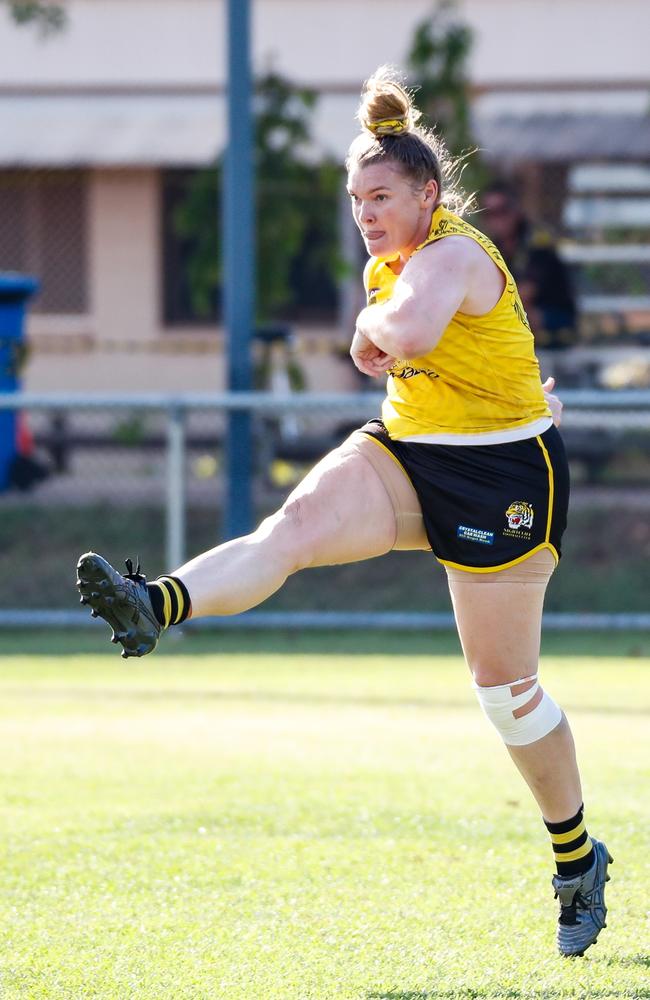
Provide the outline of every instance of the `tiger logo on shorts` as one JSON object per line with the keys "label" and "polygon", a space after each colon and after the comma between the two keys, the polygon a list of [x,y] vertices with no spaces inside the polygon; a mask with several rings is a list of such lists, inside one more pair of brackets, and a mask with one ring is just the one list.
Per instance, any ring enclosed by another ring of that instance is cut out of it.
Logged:
{"label": "tiger logo on shorts", "polygon": [[514,501],[508,508],[505,513],[508,521],[508,527],[513,530],[517,531],[522,528],[530,530],[532,528],[534,513],[532,505],[523,501]]}

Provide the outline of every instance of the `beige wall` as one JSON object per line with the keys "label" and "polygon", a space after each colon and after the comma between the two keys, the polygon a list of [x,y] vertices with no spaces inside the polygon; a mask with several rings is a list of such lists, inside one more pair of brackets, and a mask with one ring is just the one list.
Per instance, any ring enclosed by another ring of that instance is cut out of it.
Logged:
{"label": "beige wall", "polygon": [[[23,389],[32,392],[103,392],[108,393],[149,392],[211,392],[224,390],[225,369],[222,333],[216,332],[212,335],[189,334],[181,339],[166,334],[164,340],[125,347],[119,345],[93,344],[82,338],[71,337],[67,348],[62,339],[53,344],[51,337],[38,336],[32,340],[32,349],[23,377]],[[318,329],[297,327],[295,331],[298,343],[298,359],[305,374],[308,390],[323,392],[359,391],[360,385],[351,362],[335,348],[340,339],[337,332],[329,328]]]}
{"label": "beige wall", "polygon": [[93,325],[97,339],[152,340],[160,335],[161,274],[159,240],[160,219],[159,196],[159,172],[154,170],[92,171],[90,187],[90,272]]}
{"label": "beige wall", "polygon": [[[69,24],[64,33],[43,42],[33,28],[17,30],[3,11],[0,15],[0,84],[73,83],[223,83],[225,76],[224,0],[68,0]],[[648,80],[647,42],[650,35],[650,2],[644,0],[492,0],[459,0],[459,11],[475,31],[476,41],[470,71],[475,82],[513,81]],[[432,11],[432,0],[251,0],[254,19],[254,54],[258,70],[270,65],[293,77],[317,85],[342,84],[354,87],[381,62],[403,62],[414,26]]]}
{"label": "beige wall", "polygon": [[[160,245],[159,171],[149,170],[97,170],[88,172],[87,246],[88,252],[89,313],[85,316],[29,316],[27,328],[32,348],[24,380],[26,387],[34,391],[87,388],[113,390],[120,389],[119,367],[132,388],[155,388],[147,383],[148,372],[143,350],[164,335],[160,320],[161,284]],[[143,360],[134,376],[129,364],[118,365],[118,353],[127,362],[134,353]],[[169,357],[164,359],[163,368],[172,361]]]}
{"label": "beige wall", "polygon": [[[196,351],[169,355],[170,335],[161,325],[160,211],[157,168],[91,171],[89,215],[90,314],[86,317],[31,317],[28,328],[34,348],[24,380],[29,389],[211,390],[223,384],[222,353],[206,354],[204,340],[188,332],[183,346],[197,344]],[[65,31],[44,41],[33,28],[18,29],[0,9],[0,88],[105,85],[124,88],[161,84],[171,87],[223,84],[225,77],[224,0],[68,0],[69,24]],[[647,40],[650,35],[650,1],[642,0],[514,0],[459,0],[459,11],[476,33],[470,73],[477,84],[616,82],[649,80]],[[319,105],[316,132],[323,137],[338,136],[333,149],[338,156],[355,130],[353,113],[359,81],[383,61],[402,63],[415,25],[431,12],[432,0],[253,0],[255,61],[259,70],[271,66],[292,77],[333,91]],[[311,388],[355,387],[353,375],[324,353],[307,331],[301,339]],[[588,99],[598,104],[602,96],[597,92]]]}
{"label": "beige wall", "polygon": [[[28,391],[174,392],[183,391],[209,392],[224,388],[225,372],[222,331],[215,326],[212,330],[165,328],[162,322],[162,265],[160,199],[160,173],[156,170],[124,170],[89,171],[88,224],[90,310],[87,316],[29,315],[27,328],[31,349],[22,381]],[[297,327],[299,355],[310,389],[322,391],[355,390],[358,386],[351,363],[340,360],[335,349],[342,335],[334,328]]]}

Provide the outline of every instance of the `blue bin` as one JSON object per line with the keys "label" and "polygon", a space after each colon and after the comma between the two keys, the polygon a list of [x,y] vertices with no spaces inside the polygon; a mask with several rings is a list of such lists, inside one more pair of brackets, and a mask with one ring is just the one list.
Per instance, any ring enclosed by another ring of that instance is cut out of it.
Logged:
{"label": "blue bin", "polygon": [[[0,274],[0,393],[16,392],[20,388],[19,369],[23,353],[25,317],[26,304],[39,288],[38,280],[28,276],[6,272]],[[0,410],[0,490],[6,489],[9,483],[11,465],[16,453],[16,413],[8,410]]]}

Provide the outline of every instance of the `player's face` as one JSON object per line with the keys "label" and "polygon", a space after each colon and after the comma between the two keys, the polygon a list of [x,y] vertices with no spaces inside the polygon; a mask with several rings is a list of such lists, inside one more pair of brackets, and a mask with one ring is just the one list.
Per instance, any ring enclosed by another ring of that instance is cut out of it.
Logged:
{"label": "player's face", "polygon": [[405,261],[417,246],[427,238],[430,224],[438,193],[438,187],[434,180],[429,180],[423,189],[417,189],[396,167],[386,164],[353,165],[348,176],[348,189],[351,199],[354,218],[364,240],[368,252],[371,256],[386,257],[398,254]]}

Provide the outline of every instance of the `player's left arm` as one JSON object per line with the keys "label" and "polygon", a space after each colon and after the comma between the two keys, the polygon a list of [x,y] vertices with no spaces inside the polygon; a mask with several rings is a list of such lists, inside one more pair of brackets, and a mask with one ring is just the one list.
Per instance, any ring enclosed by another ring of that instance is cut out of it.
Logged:
{"label": "player's left arm", "polygon": [[474,260],[466,245],[466,240],[450,237],[422,249],[410,259],[396,282],[391,299],[385,303],[366,307],[357,318],[357,332],[389,358],[408,360],[426,355],[436,346],[454,315],[461,307],[470,289]]}

